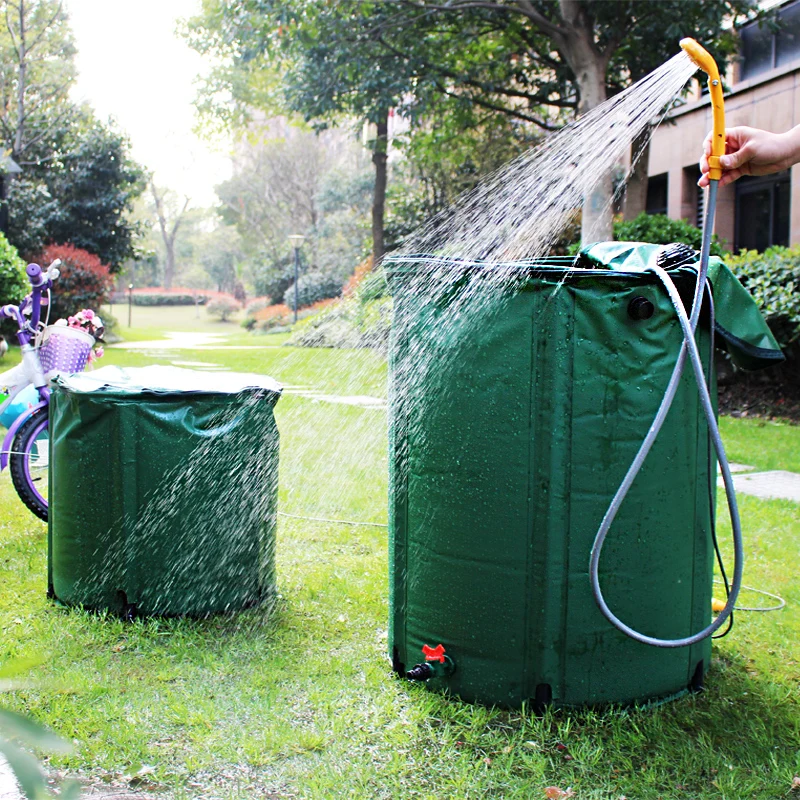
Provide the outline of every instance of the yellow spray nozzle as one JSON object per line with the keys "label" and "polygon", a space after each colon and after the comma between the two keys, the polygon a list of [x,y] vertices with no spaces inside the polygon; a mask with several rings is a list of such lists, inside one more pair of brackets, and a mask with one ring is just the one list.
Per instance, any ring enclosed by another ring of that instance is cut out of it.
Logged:
{"label": "yellow spray nozzle", "polygon": [[695,40],[689,37],[680,40],[680,45],[697,67],[707,73],[709,77],[719,79],[719,72],[716,63],[710,53]]}
{"label": "yellow spray nozzle", "polygon": [[718,67],[712,56],[695,40],[687,37],[680,41],[680,45],[692,61],[696,65],[708,75],[708,85],[711,98],[713,121],[713,133],[711,147],[711,154],[708,158],[709,164],[709,178],[713,180],[720,180],[722,172],[718,158],[725,154],[725,129],[724,106],[722,87]]}

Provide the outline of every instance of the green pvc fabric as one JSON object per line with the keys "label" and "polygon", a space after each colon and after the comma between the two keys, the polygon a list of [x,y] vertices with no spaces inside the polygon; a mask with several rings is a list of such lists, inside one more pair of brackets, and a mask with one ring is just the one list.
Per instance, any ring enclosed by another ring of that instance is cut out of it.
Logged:
{"label": "green pvc fabric", "polygon": [[[781,350],[769,329],[752,297],[719,257],[710,257],[708,277],[712,288],[716,313],[715,330],[736,365],[744,369],[753,370],[770,366],[785,360]],[[644,271],[654,264],[663,246],[651,244],[632,242],[605,242],[591,245],[581,250],[581,254],[592,266],[622,271]],[[697,264],[680,267],[671,271],[674,275],[686,272],[697,274]]]}
{"label": "green pvc fabric", "polygon": [[63,603],[124,614],[159,615],[197,615],[236,610],[269,601],[275,594],[274,550],[277,506],[278,434],[273,412],[281,388],[268,378],[159,368],[129,369],[107,368],[88,374],[57,377],[50,399],[49,594]]}
{"label": "green pvc fabric", "polygon": [[[600,522],[656,414],[683,340],[668,294],[652,274],[603,269],[574,271],[547,261],[504,266],[511,279],[487,284],[488,265],[396,258],[385,264],[395,304],[390,354],[390,657],[401,675],[424,658],[422,648],[443,645],[456,670],[427,680],[427,687],[450,692],[466,700],[511,707],[539,701],[565,706],[643,702],[674,696],[702,678],[710,660],[711,640],[688,647],[663,650],[633,641],[611,625],[595,605],[589,578],[590,549]],[[716,470],[708,432],[691,373],[687,368],[664,427],[611,528],[600,564],[600,581],[611,608],[626,623],[651,636],[678,639],[710,624]],[[707,312],[701,316],[697,339],[710,382],[715,384]],[[650,319],[634,319],[629,312],[632,300],[643,297],[654,305]],[[684,304],[690,303],[695,281],[688,270],[675,277]]]}

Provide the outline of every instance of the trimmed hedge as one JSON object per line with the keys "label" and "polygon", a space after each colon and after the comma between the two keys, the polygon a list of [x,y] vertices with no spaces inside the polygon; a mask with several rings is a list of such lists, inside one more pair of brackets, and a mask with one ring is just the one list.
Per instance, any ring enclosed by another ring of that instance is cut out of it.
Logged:
{"label": "trimmed hedge", "polygon": [[[644,242],[654,244],[669,244],[677,242],[682,242],[697,250],[701,249],[702,237],[702,230],[682,220],[671,219],[667,215],[642,213],[633,220],[624,220],[615,222],[613,228],[615,241],[627,241]],[[723,257],[728,255],[718,238],[712,235],[711,254]]]}
{"label": "trimmed hedge", "polygon": [[[658,244],[684,243],[696,250],[700,250],[702,239],[702,230],[682,220],[671,219],[667,215],[642,213],[633,220],[616,220],[613,225],[614,241],[639,242]],[[715,234],[712,238],[711,253],[725,258],[728,254]],[[567,254],[576,255],[580,249],[580,242],[575,242],[566,249]],[[552,254],[562,254],[561,246],[555,248]]]}
{"label": "trimmed hedge", "polygon": [[726,263],[754,298],[781,347],[785,347],[800,340],[800,246],[790,247],[772,247],[761,253],[754,251],[742,251],[738,255],[726,257]]}
{"label": "trimmed hedge", "polygon": [[[165,294],[151,293],[133,293],[132,298],[132,304],[135,306],[186,306],[195,304],[195,297],[191,295],[185,294],[163,293]],[[128,303],[128,293],[119,292],[114,294],[113,298],[115,303],[120,304]],[[202,294],[197,297],[197,304],[204,305],[208,302],[209,298]]]}

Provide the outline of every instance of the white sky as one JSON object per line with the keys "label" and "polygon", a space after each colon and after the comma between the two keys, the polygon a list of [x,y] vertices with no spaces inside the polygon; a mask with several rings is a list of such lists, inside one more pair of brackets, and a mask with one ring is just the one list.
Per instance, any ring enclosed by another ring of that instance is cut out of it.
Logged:
{"label": "white sky", "polygon": [[194,80],[206,69],[202,57],[190,49],[175,33],[177,19],[193,16],[199,9],[199,0],[64,0],[78,49],[77,64],[79,75],[72,99],[89,101],[102,121],[112,116],[130,139],[133,158],[155,173],[156,185],[170,188],[190,197],[195,208],[215,204],[214,186],[231,175],[226,143],[213,145],[197,137],[192,130],[195,120],[192,103],[195,93]]}

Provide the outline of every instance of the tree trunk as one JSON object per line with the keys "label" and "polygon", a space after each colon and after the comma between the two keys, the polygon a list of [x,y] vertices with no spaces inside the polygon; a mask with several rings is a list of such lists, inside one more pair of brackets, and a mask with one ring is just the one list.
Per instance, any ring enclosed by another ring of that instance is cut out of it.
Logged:
{"label": "tree trunk", "polygon": [[170,289],[174,278],[175,266],[175,243],[178,230],[190,202],[190,198],[186,196],[183,208],[176,215],[170,229],[166,216],[167,212],[164,200],[164,196],[160,195],[152,179],[149,186],[154,200],[156,213],[165,249],[165,265],[163,283],[164,288]]}
{"label": "tree trunk", "polygon": [[[606,100],[606,80],[607,56],[598,50],[594,37],[594,23],[585,4],[579,0],[560,0],[559,4],[562,18],[567,31],[566,35],[557,37],[558,44],[576,78],[580,93],[578,115],[586,113]],[[611,203],[613,191],[611,174],[602,177],[591,191],[584,196],[581,232],[582,244],[613,239],[612,216],[613,212]]]}
{"label": "tree trunk", "polygon": [[648,179],[648,167],[650,143],[650,138],[652,131],[652,127],[648,125],[634,140],[631,150],[631,158],[636,160],[627,182],[624,206],[624,220],[632,220],[638,216],[646,210]]}
{"label": "tree trunk", "polygon": [[26,47],[25,6],[24,0],[20,0],[18,8],[19,18],[19,41],[17,47],[18,64],[17,66],[18,76],[17,99],[17,124],[12,151],[12,158],[16,161],[20,161],[23,147],[25,120],[25,95],[27,87],[27,54]]}
{"label": "tree trunk", "polygon": [[175,267],[174,248],[174,239],[165,242],[166,247],[165,260],[165,266],[163,283],[164,289],[171,289],[174,276]]}
{"label": "tree trunk", "polygon": [[375,166],[375,180],[372,213],[373,264],[377,266],[384,255],[384,219],[387,178],[388,144],[388,109],[381,112],[381,116],[377,124],[377,135],[373,152],[372,159]]}
{"label": "tree trunk", "polygon": [[[594,188],[584,196],[581,230],[581,240],[583,245],[599,241],[609,241],[613,239],[613,212],[612,203],[613,187],[611,174],[607,173],[599,179]],[[604,60],[595,57],[592,62],[584,62],[584,68],[576,73],[581,94],[581,98],[578,108],[579,114],[583,114],[596,107],[606,100],[605,67]]]}

